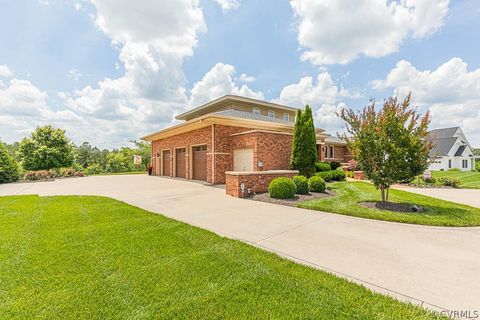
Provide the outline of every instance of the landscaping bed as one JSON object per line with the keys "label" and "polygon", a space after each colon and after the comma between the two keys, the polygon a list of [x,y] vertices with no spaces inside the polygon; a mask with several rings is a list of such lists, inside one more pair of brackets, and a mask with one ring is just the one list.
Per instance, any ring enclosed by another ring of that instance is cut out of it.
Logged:
{"label": "landscaping bed", "polygon": [[307,194],[295,194],[294,198],[286,199],[277,199],[273,198],[267,193],[256,194],[251,197],[251,200],[264,202],[277,204],[296,207],[299,203],[311,200],[320,199],[333,196],[335,194],[331,191],[326,189],[325,193],[311,192]]}
{"label": "landscaping bed", "polygon": [[299,264],[241,242],[218,236],[213,233],[105,197],[75,196],[41,197],[34,196],[0,197],[0,244],[0,319],[155,319],[336,319],[437,319],[442,317],[417,306],[400,302],[328,273]]}

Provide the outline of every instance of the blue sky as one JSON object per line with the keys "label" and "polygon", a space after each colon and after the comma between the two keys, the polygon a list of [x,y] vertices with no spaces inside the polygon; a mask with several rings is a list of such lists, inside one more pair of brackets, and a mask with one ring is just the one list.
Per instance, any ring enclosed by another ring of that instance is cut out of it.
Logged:
{"label": "blue sky", "polygon": [[142,1],[112,0],[21,0],[4,2],[0,11],[0,139],[10,142],[24,138],[35,126],[50,123],[65,129],[76,144],[88,140],[97,145],[110,148],[128,144],[130,140],[170,125],[175,114],[224,94],[234,93],[296,106],[308,103],[314,108],[316,124],[334,133],[342,131],[343,125],[333,114],[342,107],[361,108],[373,97],[380,101],[396,92],[401,96],[412,90],[413,101],[422,113],[430,109],[433,118],[431,127],[462,126],[473,145],[480,146],[480,11],[479,1],[411,0],[403,2],[358,0],[354,6],[347,0],[295,0],[289,1],[267,0],[146,0]]}

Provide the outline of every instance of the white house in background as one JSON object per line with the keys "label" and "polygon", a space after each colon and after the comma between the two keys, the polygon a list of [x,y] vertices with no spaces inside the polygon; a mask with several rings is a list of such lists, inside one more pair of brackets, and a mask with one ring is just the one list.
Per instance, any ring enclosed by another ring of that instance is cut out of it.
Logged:
{"label": "white house in background", "polygon": [[459,169],[463,171],[471,171],[475,164],[475,158],[473,149],[460,127],[454,127],[450,128],[446,128],[433,130],[428,133],[433,140],[433,147],[430,152],[430,161],[429,170],[444,171],[451,169]]}

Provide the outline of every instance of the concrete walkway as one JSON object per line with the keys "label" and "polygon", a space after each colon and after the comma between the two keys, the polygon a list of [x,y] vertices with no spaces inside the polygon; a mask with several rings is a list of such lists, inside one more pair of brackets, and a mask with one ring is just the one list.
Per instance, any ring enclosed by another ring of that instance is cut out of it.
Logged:
{"label": "concrete walkway", "polygon": [[449,201],[468,205],[480,208],[480,189],[461,189],[439,188],[418,188],[401,185],[395,185],[393,188],[419,194],[438,198]]}
{"label": "concrete walkway", "polygon": [[226,196],[223,189],[190,182],[140,175],[125,176],[101,176],[76,179],[66,179],[49,182],[0,185],[0,195],[30,194],[49,195],[100,195],[114,198],[214,232],[232,238],[238,239],[276,253],[289,259],[322,269],[364,285],[378,292],[390,295],[402,300],[420,304],[433,309],[462,310],[480,310],[480,228],[451,228],[420,226],[370,220],[251,201]]}

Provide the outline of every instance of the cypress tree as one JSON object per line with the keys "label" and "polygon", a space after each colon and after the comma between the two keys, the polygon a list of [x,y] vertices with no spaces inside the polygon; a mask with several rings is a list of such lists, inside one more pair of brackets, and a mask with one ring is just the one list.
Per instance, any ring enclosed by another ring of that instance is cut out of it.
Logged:
{"label": "cypress tree", "polygon": [[303,115],[301,109],[298,109],[297,111],[294,129],[293,132],[293,136],[291,156],[291,162],[290,160],[291,169],[300,170],[301,162],[302,139],[303,129],[302,131],[303,125]]}
{"label": "cypress tree", "polygon": [[306,105],[305,110],[303,114],[303,146],[304,150],[302,156],[303,161],[302,168],[303,173],[302,174],[308,177],[314,174],[315,170],[315,162],[317,161],[318,157],[317,153],[316,136],[312,111],[309,105]]}

